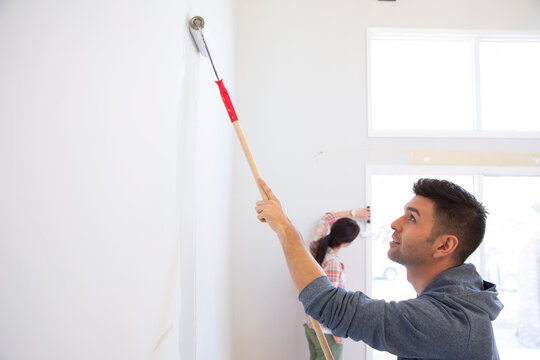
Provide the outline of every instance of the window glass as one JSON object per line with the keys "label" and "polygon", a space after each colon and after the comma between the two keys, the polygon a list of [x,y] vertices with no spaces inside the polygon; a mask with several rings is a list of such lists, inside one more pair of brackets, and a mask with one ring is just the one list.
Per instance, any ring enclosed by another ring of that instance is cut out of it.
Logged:
{"label": "window glass", "polygon": [[472,51],[471,43],[466,41],[398,40],[372,40],[371,45],[371,111],[374,130],[402,129],[407,130],[473,130],[473,98]]}
{"label": "window glass", "polygon": [[483,129],[488,130],[506,131],[510,130],[529,131],[540,131],[540,103],[539,99],[540,89],[540,42],[480,42],[479,47],[481,82],[482,121]]}
{"label": "window glass", "polygon": [[493,324],[497,343],[501,359],[540,359],[540,226],[540,177],[485,177],[483,181],[484,202],[489,212],[487,228],[484,244],[485,263],[484,278],[496,284],[499,291],[499,298],[505,307]]}
{"label": "window glass", "polygon": [[540,137],[540,103],[537,99],[540,89],[540,32],[468,31],[368,28],[368,110],[370,136],[467,137],[518,137],[535,138]]}

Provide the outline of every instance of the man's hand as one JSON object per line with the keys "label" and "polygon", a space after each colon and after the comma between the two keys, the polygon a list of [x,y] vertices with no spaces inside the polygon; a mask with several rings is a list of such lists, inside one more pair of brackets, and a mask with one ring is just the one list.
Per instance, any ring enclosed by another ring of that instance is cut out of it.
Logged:
{"label": "man's hand", "polygon": [[268,200],[257,201],[255,209],[257,213],[257,218],[262,222],[267,222],[270,226],[277,234],[284,252],[288,267],[292,278],[298,291],[301,292],[304,287],[316,278],[326,275],[324,271],[315,260],[306,247],[300,235],[296,230],[294,226],[285,213],[279,201],[265,182],[259,178],[258,183],[266,195]]}
{"label": "man's hand", "polygon": [[261,179],[258,180],[260,186],[266,194],[268,198],[268,200],[257,201],[255,209],[257,213],[257,218],[262,222],[267,222],[274,231],[279,235],[283,233],[286,227],[293,226],[283,209],[280,202],[266,183]]}

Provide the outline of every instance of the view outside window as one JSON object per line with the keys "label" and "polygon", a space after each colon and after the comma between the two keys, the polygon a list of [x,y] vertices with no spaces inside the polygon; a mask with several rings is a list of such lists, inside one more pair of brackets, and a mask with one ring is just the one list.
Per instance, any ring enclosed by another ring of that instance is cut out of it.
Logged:
{"label": "view outside window", "polygon": [[474,122],[472,68],[472,47],[470,41],[372,40],[371,45],[371,111],[374,130],[390,130],[394,129],[413,130],[473,130]]}
{"label": "view outside window", "polygon": [[498,318],[493,324],[501,359],[540,359],[540,218],[540,177],[484,177],[483,182],[484,202],[489,211],[487,232],[484,245],[485,263],[484,277],[498,286],[500,300],[505,307]]}
{"label": "view outside window", "polygon": [[[499,291],[499,297],[505,307],[493,325],[501,359],[540,359],[540,226],[540,177],[447,176],[423,174],[424,175],[375,175],[371,177],[372,229],[372,297],[398,301],[416,297],[413,287],[407,282],[405,268],[389,260],[386,255],[388,250],[392,232],[390,225],[392,221],[403,214],[403,207],[414,195],[412,191],[412,184],[421,177],[440,178],[455,182],[477,196],[486,206],[489,212],[487,230],[483,244],[467,262],[473,262],[485,280],[495,283]],[[372,350],[372,359],[377,360],[396,359],[395,355]]]}
{"label": "view outside window", "polygon": [[480,89],[483,129],[499,131],[540,131],[540,105],[537,97],[540,92],[540,42],[480,42],[479,47],[481,90]]}
{"label": "view outside window", "polygon": [[538,137],[540,130],[540,102],[537,98],[540,90],[540,34],[501,32],[457,32],[437,30],[378,29],[368,29],[368,90],[370,135],[413,136],[468,136],[497,137],[510,135],[514,137]]}

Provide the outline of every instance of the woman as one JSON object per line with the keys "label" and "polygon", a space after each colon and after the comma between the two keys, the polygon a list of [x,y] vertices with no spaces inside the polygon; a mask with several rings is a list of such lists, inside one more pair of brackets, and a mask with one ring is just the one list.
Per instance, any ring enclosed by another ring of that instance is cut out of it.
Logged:
{"label": "woman", "polygon": [[[339,287],[345,287],[345,280],[344,265],[342,261],[338,256],[340,249],[349,246],[359,233],[360,228],[357,222],[348,216],[356,217],[362,219],[369,219],[370,215],[369,207],[362,209],[354,209],[349,212],[326,213],[319,225],[318,231],[319,239],[310,243],[310,250],[315,259],[321,266],[334,286]],[[323,351],[309,320],[304,324],[306,336],[308,342],[310,353],[310,360],[325,360]],[[322,327],[323,331],[334,358],[335,360],[339,360],[343,359],[343,338],[333,336],[329,329]]]}

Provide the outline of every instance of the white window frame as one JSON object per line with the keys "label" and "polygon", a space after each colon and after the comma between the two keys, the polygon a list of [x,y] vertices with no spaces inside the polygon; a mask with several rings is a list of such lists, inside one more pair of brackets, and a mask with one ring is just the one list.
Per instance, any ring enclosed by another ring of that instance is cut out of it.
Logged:
{"label": "white window frame", "polygon": [[[376,175],[438,175],[473,176],[477,177],[474,185],[478,200],[483,202],[483,187],[482,182],[484,176],[536,176],[540,177],[540,167],[508,167],[486,166],[429,166],[407,165],[369,165],[365,167],[365,190],[366,188],[365,198],[367,204],[372,204],[372,177]],[[366,295],[372,296],[373,285],[372,262],[372,250],[371,241],[363,241],[365,258],[364,258],[366,282]],[[485,273],[485,268],[484,243],[482,243],[475,253],[479,258],[479,269],[480,273]],[[373,360],[373,350],[369,347],[365,345],[365,360]],[[413,184],[411,184],[411,198],[413,197],[412,188]]]}
{"label": "white window frame", "polygon": [[[368,137],[418,137],[423,138],[428,137],[443,138],[506,138],[535,139],[540,138],[540,131],[496,131],[480,130],[481,115],[480,102],[480,62],[478,56],[479,42],[494,41],[528,42],[535,41],[540,42],[540,31],[508,31],[474,30],[426,29],[396,28],[382,28],[372,27],[366,29],[366,43],[367,49],[366,53],[367,75],[367,103]],[[373,125],[372,113],[371,46],[371,40],[393,40],[452,40],[469,41],[473,51],[472,77],[474,105],[474,130],[468,131],[408,130],[374,130]]]}

